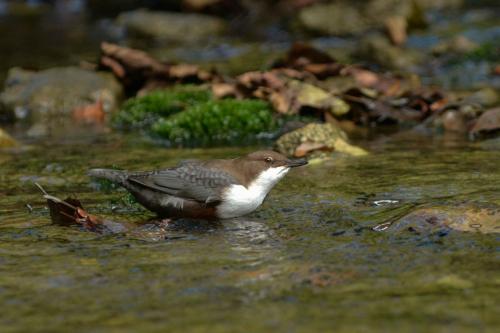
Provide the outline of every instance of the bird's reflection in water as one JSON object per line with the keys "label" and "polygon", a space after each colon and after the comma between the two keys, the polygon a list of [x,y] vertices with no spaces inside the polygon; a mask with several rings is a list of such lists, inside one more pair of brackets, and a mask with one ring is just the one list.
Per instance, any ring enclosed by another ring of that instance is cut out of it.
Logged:
{"label": "bird's reflection in water", "polygon": [[214,238],[214,242],[225,241],[230,245],[231,250],[241,254],[246,254],[257,255],[257,257],[267,256],[280,247],[280,243],[279,239],[270,228],[266,225],[266,221],[263,221],[241,217],[225,220],[210,221],[186,219],[170,220],[160,220],[148,221],[129,233],[131,237],[147,241],[155,241],[185,239],[194,239],[207,236]]}
{"label": "bird's reflection in water", "polygon": [[265,223],[266,221],[255,220],[242,217],[223,221],[222,231],[224,235],[224,239],[230,244],[232,250],[240,255],[245,253],[245,257],[250,256],[256,259],[263,259],[263,258],[277,255],[277,251],[281,246],[279,239],[272,230]]}
{"label": "bird's reflection in water", "polygon": [[130,237],[146,241],[156,241],[182,239],[191,239],[204,234],[211,233],[222,228],[222,223],[219,221],[211,221],[187,219],[169,220],[170,219],[158,220],[154,219],[146,222],[142,224],[135,229],[128,233]]}

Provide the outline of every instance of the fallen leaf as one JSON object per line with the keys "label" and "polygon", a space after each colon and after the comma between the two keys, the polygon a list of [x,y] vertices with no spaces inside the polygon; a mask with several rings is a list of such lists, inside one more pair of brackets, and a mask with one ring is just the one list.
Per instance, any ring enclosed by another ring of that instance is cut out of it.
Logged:
{"label": "fallen leaf", "polygon": [[213,83],[211,86],[212,94],[213,94],[215,98],[219,98],[234,97],[238,96],[238,92],[234,84],[226,83]]}
{"label": "fallen leaf", "polygon": [[167,74],[169,66],[155,59],[143,51],[125,47],[110,43],[104,42],[101,45],[102,56],[112,59],[122,65],[126,70],[139,71],[148,71],[160,74]]}
{"label": "fallen leaf", "polygon": [[192,82],[193,80],[200,82],[210,81],[212,78],[212,73],[209,72],[202,69],[197,65],[189,64],[178,64],[176,65],[172,65],[169,69],[169,74],[170,78],[183,82],[188,81]]}
{"label": "fallen leaf", "polygon": [[379,75],[371,71],[363,69],[357,68],[352,68],[348,71],[354,78],[357,84],[358,84],[364,87],[374,87],[379,81]]}
{"label": "fallen leaf", "polygon": [[47,200],[47,204],[49,208],[52,223],[56,225],[65,226],[72,226],[77,225],[82,227],[86,230],[98,233],[121,233],[130,229],[129,224],[106,220],[86,212],[83,208],[79,200],[75,198],[68,198],[63,200],[49,194],[37,183],[34,184],[43,192],[43,197]]}
{"label": "fallen leaf", "polygon": [[407,37],[407,22],[405,17],[399,16],[394,16],[392,17],[388,17],[385,21],[385,25],[389,38],[394,45],[399,46],[403,45],[406,41]]}
{"label": "fallen leaf", "polygon": [[448,99],[446,98],[441,98],[436,101],[432,102],[429,107],[431,111],[436,112],[444,108],[448,103]]}
{"label": "fallen leaf", "polygon": [[72,111],[72,115],[74,120],[79,123],[88,124],[103,124],[105,119],[105,114],[103,108],[103,104],[100,100],[93,104],[77,107]]}
{"label": "fallen leaf", "polygon": [[269,99],[274,109],[278,112],[283,114],[287,114],[291,113],[291,106],[292,102],[290,97],[285,91],[281,91],[279,92],[272,92],[269,97]]}
{"label": "fallen leaf", "polygon": [[326,144],[317,142],[305,142],[301,144],[295,149],[294,156],[298,158],[306,156],[309,153],[313,151],[322,150],[330,150]]}
{"label": "fallen leaf", "polygon": [[14,147],[18,145],[17,141],[14,139],[6,132],[0,128],[0,148],[3,148]]}
{"label": "fallen leaf", "polygon": [[500,75],[500,64],[499,64],[495,66],[493,70],[493,74],[496,75]]}

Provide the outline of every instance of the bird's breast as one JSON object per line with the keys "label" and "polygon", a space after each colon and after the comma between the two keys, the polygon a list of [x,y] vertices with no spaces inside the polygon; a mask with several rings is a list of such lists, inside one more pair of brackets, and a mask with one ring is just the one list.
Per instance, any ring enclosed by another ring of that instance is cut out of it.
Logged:
{"label": "bird's breast", "polygon": [[247,188],[242,185],[237,185],[233,184],[224,190],[222,202],[217,207],[217,215],[221,218],[231,218],[245,215],[257,209],[262,203],[268,193],[265,189],[258,187],[251,187]]}

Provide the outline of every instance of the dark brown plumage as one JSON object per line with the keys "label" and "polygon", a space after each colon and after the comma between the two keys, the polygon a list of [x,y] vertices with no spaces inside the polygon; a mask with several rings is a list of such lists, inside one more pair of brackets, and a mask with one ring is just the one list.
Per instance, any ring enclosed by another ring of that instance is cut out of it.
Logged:
{"label": "dark brown plumage", "polygon": [[91,169],[89,175],[93,177],[104,178],[119,184],[128,190],[140,204],[161,216],[173,218],[179,217],[211,219],[222,216],[217,208],[227,197],[227,188],[242,186],[246,190],[261,173],[270,168],[278,170],[287,170],[291,167],[307,164],[302,160],[291,160],[276,152],[270,151],[258,151],[236,159],[201,161],[190,161],[182,163],[176,167],[154,171],[138,172],[133,172],[104,169]]}

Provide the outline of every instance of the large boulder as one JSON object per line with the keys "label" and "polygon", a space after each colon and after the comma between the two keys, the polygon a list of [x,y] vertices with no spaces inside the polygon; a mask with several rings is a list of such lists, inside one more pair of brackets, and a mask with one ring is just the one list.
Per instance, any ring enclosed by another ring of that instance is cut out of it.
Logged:
{"label": "large boulder", "polygon": [[0,95],[0,118],[13,118],[17,120],[25,120],[31,123],[43,123],[56,118],[75,116],[75,112],[85,112],[86,107],[97,105],[102,114],[115,110],[122,96],[122,88],[118,81],[110,73],[99,73],[75,67],[62,67],[44,70],[37,72],[13,67],[9,72],[5,84],[5,89]]}
{"label": "large boulder", "polygon": [[168,12],[150,11],[142,9],[120,14],[117,19],[117,23],[125,28],[129,34],[148,37],[152,39],[161,41],[192,42],[199,41],[221,33],[225,27],[224,21],[220,19],[206,15],[198,14],[189,14]]}

